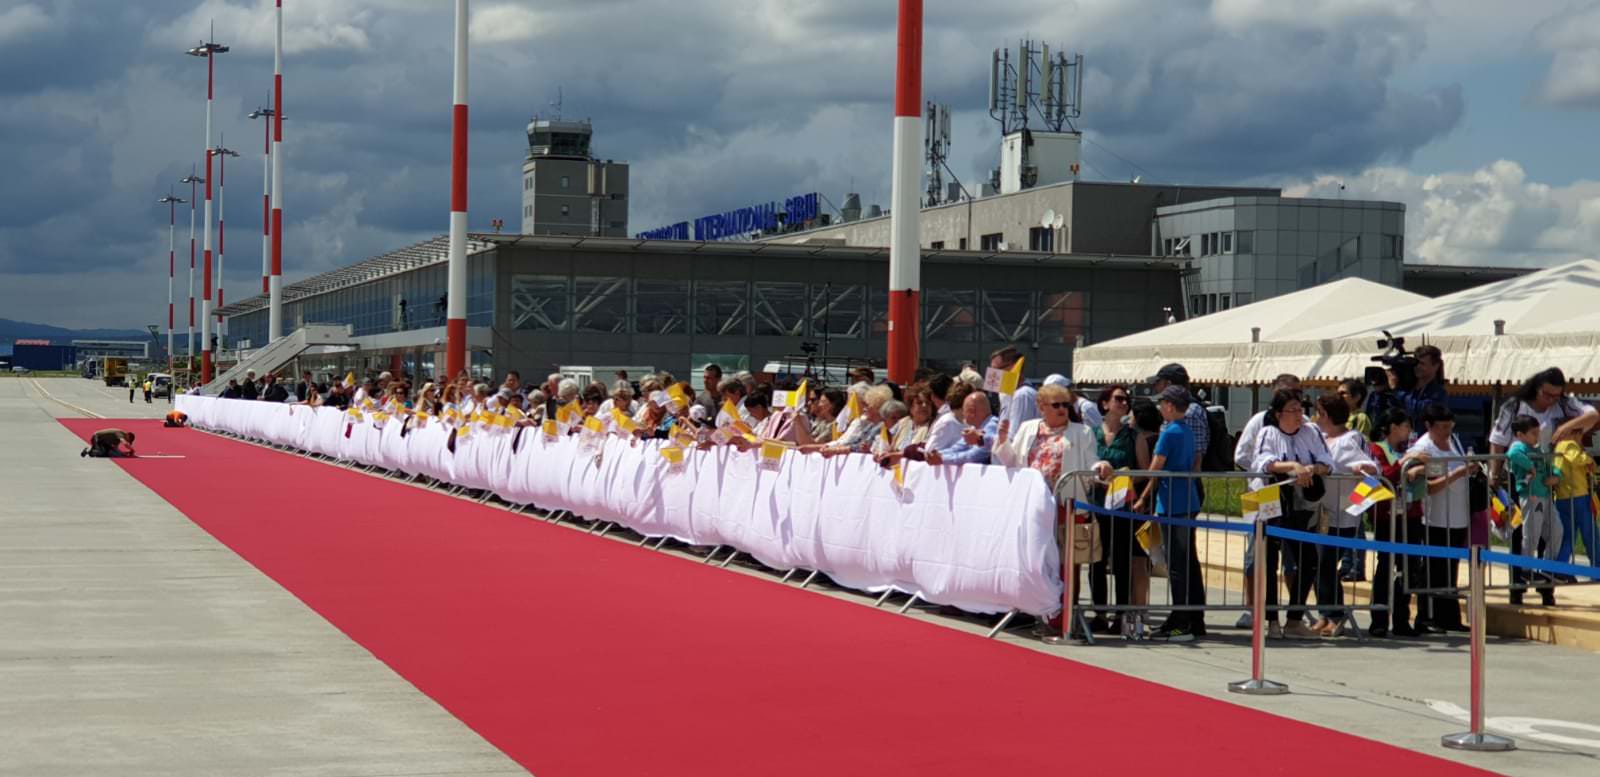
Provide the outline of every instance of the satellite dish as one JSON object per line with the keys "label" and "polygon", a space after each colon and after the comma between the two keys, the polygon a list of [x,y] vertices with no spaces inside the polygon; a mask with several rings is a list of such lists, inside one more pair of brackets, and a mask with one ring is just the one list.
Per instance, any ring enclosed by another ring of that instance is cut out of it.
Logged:
{"label": "satellite dish", "polygon": [[1057,213],[1053,221],[1053,228],[1058,229],[1063,228],[1065,223],[1064,216]]}
{"label": "satellite dish", "polygon": [[1043,228],[1050,228],[1054,225],[1057,215],[1053,209],[1047,209],[1042,216],[1040,223]]}

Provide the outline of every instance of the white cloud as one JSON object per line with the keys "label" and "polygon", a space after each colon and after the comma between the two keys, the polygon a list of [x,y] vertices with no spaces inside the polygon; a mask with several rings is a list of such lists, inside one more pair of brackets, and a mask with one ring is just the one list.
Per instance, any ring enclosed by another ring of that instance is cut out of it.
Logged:
{"label": "white cloud", "polygon": [[1600,109],[1600,2],[1594,2],[1586,6],[1570,8],[1543,21],[1534,28],[1533,39],[1536,46],[1552,55],[1551,66],[1538,91],[1538,98],[1544,103],[1558,107]]}
{"label": "white cloud", "polygon": [[[387,0],[320,0],[318,2],[293,5],[284,9],[284,49],[286,55],[333,49],[368,50],[372,44],[367,30],[373,23],[379,10],[422,8],[419,3]],[[275,6],[273,0],[236,3],[229,0],[204,0],[197,7],[166,25],[153,29],[149,37],[154,45],[176,48],[186,47],[209,37],[214,24],[216,40],[238,50],[249,49],[259,52],[272,52],[275,35]]]}
{"label": "white cloud", "polygon": [[1347,186],[1343,196],[1404,202],[1407,207],[1406,241],[1408,261],[1434,264],[1544,267],[1575,259],[1600,257],[1600,181],[1582,180],[1560,187],[1529,180],[1522,166],[1504,158],[1473,171],[1424,174],[1396,167],[1375,167],[1353,177],[1326,176],[1284,187],[1286,195],[1336,197],[1341,182]]}
{"label": "white cloud", "polygon": [[0,44],[22,39],[30,35],[47,29],[50,23],[49,17],[36,6],[30,3],[25,3],[0,12]]}
{"label": "white cloud", "polygon": [[469,33],[473,41],[491,44],[527,42],[552,33],[552,21],[549,16],[520,5],[500,4],[473,11],[469,26]]}

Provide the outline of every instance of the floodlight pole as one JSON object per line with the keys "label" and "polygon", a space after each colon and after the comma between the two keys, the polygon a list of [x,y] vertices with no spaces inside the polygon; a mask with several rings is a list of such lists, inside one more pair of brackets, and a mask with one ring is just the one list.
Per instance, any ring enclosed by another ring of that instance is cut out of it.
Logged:
{"label": "floodlight pole", "polygon": [[[192,173],[179,181],[182,183],[189,183],[191,187],[191,196],[187,202],[191,205],[190,224],[190,261],[188,291],[189,305],[185,363],[187,371],[192,371],[192,360],[195,349],[194,336],[195,312],[194,277],[196,266],[196,201],[198,197],[197,185],[205,180]],[[188,379],[192,381],[192,374]]]}
{"label": "floodlight pole", "polygon": [[176,204],[188,202],[186,200],[174,196],[170,193],[157,202],[169,205],[169,273],[168,296],[167,339],[167,373],[173,376],[174,334],[175,317],[174,304],[175,262],[175,210]]}
{"label": "floodlight pole", "polygon": [[922,62],[923,0],[899,0],[895,103],[892,161],[891,228],[889,286],[889,325],[887,349],[887,365],[890,380],[903,385],[911,382],[917,366],[920,328],[920,214],[921,180]]}
{"label": "floodlight pole", "polygon": [[262,295],[270,295],[269,279],[271,275],[271,172],[272,118],[277,112],[270,107],[256,109],[247,117],[253,119],[263,118],[268,120],[264,122],[263,169],[262,250],[261,291]]}
{"label": "floodlight pole", "polygon": [[202,355],[200,384],[204,385],[212,381],[211,309],[213,278],[212,249],[212,160],[216,152],[212,144],[212,125],[214,94],[214,65],[216,55],[228,52],[230,47],[211,41],[206,41],[186,51],[188,55],[205,58],[207,65],[207,79],[205,133],[206,189],[205,187],[203,262],[203,292],[201,316],[201,339]]}
{"label": "floodlight pole", "polygon": [[[225,279],[224,264],[225,242],[225,175],[226,160],[229,156],[238,157],[239,153],[225,147],[225,138],[219,135],[219,145],[214,152],[219,161],[217,196],[218,202],[217,213],[218,217],[217,266],[217,290],[216,311],[220,310],[226,306],[224,294]],[[225,320],[219,311],[216,316],[216,321],[219,345],[226,345]]]}

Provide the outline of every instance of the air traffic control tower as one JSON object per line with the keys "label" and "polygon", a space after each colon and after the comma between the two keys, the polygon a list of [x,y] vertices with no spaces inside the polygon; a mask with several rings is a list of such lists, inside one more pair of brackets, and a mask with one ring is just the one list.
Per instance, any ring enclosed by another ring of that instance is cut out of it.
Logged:
{"label": "air traffic control tower", "polygon": [[626,163],[595,159],[591,152],[592,126],[588,120],[543,119],[536,117],[526,126],[529,146],[523,165],[522,234],[613,237],[628,237],[629,168]]}

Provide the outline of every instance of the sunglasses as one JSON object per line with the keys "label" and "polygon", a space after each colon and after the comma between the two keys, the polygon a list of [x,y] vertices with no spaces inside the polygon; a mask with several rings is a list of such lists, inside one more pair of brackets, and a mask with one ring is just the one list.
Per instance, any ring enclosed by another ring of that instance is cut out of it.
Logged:
{"label": "sunglasses", "polygon": [[1129,397],[1126,395],[1113,395],[1110,399],[1111,402],[1125,404],[1129,402]]}
{"label": "sunglasses", "polygon": [[1056,410],[1066,410],[1074,406],[1072,402],[1055,402],[1053,403],[1048,403],[1047,406]]}

